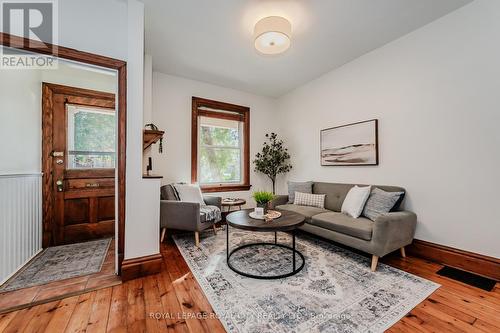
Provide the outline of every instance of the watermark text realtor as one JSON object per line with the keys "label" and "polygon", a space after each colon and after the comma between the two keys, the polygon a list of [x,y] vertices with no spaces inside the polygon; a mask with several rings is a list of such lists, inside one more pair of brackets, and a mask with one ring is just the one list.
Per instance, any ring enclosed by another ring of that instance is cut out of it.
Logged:
{"label": "watermark text realtor", "polygon": [[[57,69],[57,44],[58,40],[57,7],[57,0],[31,0],[27,1],[11,0],[0,0],[0,13],[2,29],[3,32],[12,36],[0,49],[0,69]],[[17,48],[22,45],[25,48],[29,48],[30,52]]]}

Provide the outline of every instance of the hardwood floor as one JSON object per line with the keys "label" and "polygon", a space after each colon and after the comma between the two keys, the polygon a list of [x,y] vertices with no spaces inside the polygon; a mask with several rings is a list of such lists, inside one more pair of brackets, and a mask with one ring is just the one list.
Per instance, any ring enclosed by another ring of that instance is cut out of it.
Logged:
{"label": "hardwood floor", "polygon": [[[5,314],[0,316],[0,332],[129,332],[133,333],[140,332],[224,332],[224,328],[218,319],[214,318],[212,309],[181,255],[172,241],[168,240],[162,247],[163,262],[161,273],[155,275],[126,282],[119,285]],[[412,257],[402,258],[396,255],[381,259],[382,262],[434,281],[442,285],[439,289],[391,328],[388,332],[479,332],[500,332],[500,286],[498,282],[493,292],[488,292],[439,276],[435,272],[443,266],[421,259]]]}
{"label": "hardwood floor", "polygon": [[121,279],[115,274],[115,241],[113,240],[110,245],[103,264],[101,271],[97,273],[53,282],[42,285],[22,289],[3,293],[0,293],[0,314],[6,312],[22,308],[28,306],[44,303],[51,301],[59,300],[65,297],[69,297],[105,287],[110,287],[121,283]]}

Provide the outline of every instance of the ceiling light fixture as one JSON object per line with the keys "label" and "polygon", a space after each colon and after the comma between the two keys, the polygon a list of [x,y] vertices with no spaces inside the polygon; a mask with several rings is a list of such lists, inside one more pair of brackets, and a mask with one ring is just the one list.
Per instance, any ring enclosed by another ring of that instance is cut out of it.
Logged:
{"label": "ceiling light fixture", "polygon": [[291,29],[291,25],[289,21],[283,17],[271,16],[262,19],[257,22],[254,29],[255,48],[262,54],[273,55],[285,52],[290,47]]}

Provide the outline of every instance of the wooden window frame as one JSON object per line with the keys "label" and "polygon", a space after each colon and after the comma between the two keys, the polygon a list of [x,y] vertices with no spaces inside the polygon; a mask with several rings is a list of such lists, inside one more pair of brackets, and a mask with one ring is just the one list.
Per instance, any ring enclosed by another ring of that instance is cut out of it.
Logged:
{"label": "wooden window frame", "polygon": [[[202,192],[216,192],[245,191],[251,189],[250,180],[250,108],[248,107],[211,100],[192,96],[192,117],[191,140],[191,182],[195,184],[198,180],[198,120],[199,116],[240,121],[243,123],[243,160],[243,171],[242,169],[243,181],[241,184],[230,184],[208,185],[201,186]],[[212,110],[202,109],[207,108]]]}

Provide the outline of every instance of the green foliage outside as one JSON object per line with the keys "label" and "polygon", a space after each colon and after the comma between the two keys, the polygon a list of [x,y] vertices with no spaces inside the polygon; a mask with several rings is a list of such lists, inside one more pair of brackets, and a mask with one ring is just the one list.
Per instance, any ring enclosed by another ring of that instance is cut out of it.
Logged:
{"label": "green foliage outside", "polygon": [[102,153],[93,155],[85,154],[75,154],[74,158],[74,162],[77,167],[114,167],[115,153],[115,115],[101,113],[80,111],[75,114],[74,119],[74,151]]}
{"label": "green foliage outside", "polygon": [[210,183],[241,182],[240,168],[241,170],[241,154],[239,140],[239,131],[234,128],[226,128],[210,126],[201,126],[200,168],[200,182],[205,184]]}
{"label": "green foliage outside", "polygon": [[265,134],[267,141],[263,145],[261,152],[256,154],[256,158],[253,162],[255,165],[255,171],[263,173],[271,179],[273,192],[275,194],[275,188],[277,175],[291,171],[292,166],[289,162],[290,156],[286,147],[285,149],[283,140],[279,140],[276,133]]}

